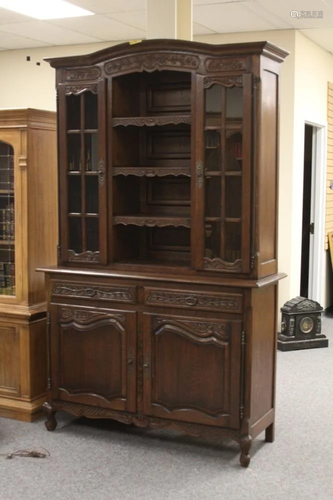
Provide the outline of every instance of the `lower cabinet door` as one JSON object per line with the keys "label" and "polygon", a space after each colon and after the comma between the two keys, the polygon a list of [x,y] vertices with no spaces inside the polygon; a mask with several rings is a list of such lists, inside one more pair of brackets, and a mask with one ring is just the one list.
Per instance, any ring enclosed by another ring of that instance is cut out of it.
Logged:
{"label": "lower cabinet door", "polygon": [[241,379],[241,321],[212,320],[200,318],[143,314],[138,319],[143,326],[143,351],[142,355],[143,373],[143,393],[144,414],[162,418],[227,427],[237,429],[240,423]]}
{"label": "lower cabinet door", "polygon": [[64,401],[133,412],[136,411],[136,313],[132,312],[112,310],[105,310],[68,306],[52,305],[51,312],[50,358],[51,362],[51,388],[52,398]]}

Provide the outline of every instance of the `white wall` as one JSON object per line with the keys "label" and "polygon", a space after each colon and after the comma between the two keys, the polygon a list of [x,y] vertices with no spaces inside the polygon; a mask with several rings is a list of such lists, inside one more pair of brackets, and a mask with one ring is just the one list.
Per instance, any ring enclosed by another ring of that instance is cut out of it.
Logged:
{"label": "white wall", "polygon": [[[324,50],[300,33],[296,31],[295,60],[295,94],[294,117],[294,132],[293,136],[294,144],[293,177],[293,199],[292,214],[293,222],[292,231],[294,235],[292,250],[292,260],[295,264],[295,269],[291,281],[291,291],[296,290],[299,282],[301,236],[302,218],[302,193],[299,187],[303,180],[303,156],[298,153],[303,149],[304,139],[304,122],[325,126],[325,134],[327,138],[327,87],[328,81],[333,82],[333,55]],[[333,304],[333,298],[330,291],[332,287],[328,280],[332,280],[327,253],[324,249],[324,232],[322,238],[322,255],[318,256],[322,259],[322,267],[314,271],[323,274],[323,280],[321,294],[321,305],[325,308]],[[326,190],[326,176],[324,176],[322,189],[324,197]],[[323,213],[321,222],[325,224],[325,213]]]}
{"label": "white wall", "polygon": [[[77,45],[18,50],[4,51],[0,51],[0,108],[35,108],[56,111],[55,85],[55,70],[46,62],[42,59],[49,57],[60,57],[91,53],[109,46],[114,45],[114,43],[102,43],[100,44]],[[26,61],[27,55],[31,58],[30,62]],[[40,66],[35,64],[40,61]]]}

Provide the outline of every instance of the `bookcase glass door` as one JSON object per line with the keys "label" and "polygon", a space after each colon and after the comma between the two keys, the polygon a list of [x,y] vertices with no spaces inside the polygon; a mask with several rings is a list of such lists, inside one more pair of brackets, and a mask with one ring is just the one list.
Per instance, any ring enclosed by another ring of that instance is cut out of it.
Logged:
{"label": "bookcase glass door", "polygon": [[204,82],[204,115],[203,194],[205,211],[204,216],[204,269],[208,269],[235,272],[247,272],[249,257],[243,253],[248,253],[249,226],[248,222],[249,200],[245,193],[249,191],[250,153],[246,154],[247,146],[243,139],[250,130],[250,124],[251,116],[248,110],[248,98],[246,93],[248,81],[238,77],[226,79],[222,77]]}
{"label": "bookcase glass door", "polygon": [[66,104],[66,163],[67,213],[67,243],[66,248],[68,260],[77,261],[102,262],[101,253],[101,225],[106,222],[101,209],[105,195],[105,157],[103,149],[105,145],[101,140],[102,133],[99,124],[99,112],[103,105],[99,101],[104,99],[102,90],[100,94],[96,84],[92,88],[76,94],[70,93],[65,96]]}
{"label": "bookcase glass door", "polygon": [[14,197],[14,149],[10,144],[0,141],[0,295],[15,295],[15,220]]}

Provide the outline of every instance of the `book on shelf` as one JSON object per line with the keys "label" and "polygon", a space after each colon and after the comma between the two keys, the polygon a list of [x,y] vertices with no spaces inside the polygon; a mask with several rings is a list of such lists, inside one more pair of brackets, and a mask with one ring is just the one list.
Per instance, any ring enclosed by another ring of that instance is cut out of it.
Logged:
{"label": "book on shelf", "polygon": [[6,208],[0,210],[0,239],[5,240],[15,240],[15,215],[14,204],[10,203]]}
{"label": "book on shelf", "polygon": [[15,286],[15,264],[11,262],[0,262],[0,294],[10,295],[14,294]]}
{"label": "book on shelf", "polygon": [[4,263],[2,262],[0,262],[0,289],[5,288],[5,270]]}

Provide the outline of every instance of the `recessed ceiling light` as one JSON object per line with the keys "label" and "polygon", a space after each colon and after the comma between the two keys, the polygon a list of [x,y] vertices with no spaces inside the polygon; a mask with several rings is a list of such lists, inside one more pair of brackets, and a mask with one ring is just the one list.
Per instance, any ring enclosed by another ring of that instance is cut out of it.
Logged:
{"label": "recessed ceiling light", "polygon": [[64,0],[0,0],[0,7],[13,11],[38,19],[42,20],[75,17],[94,15],[94,13],[74,5]]}

